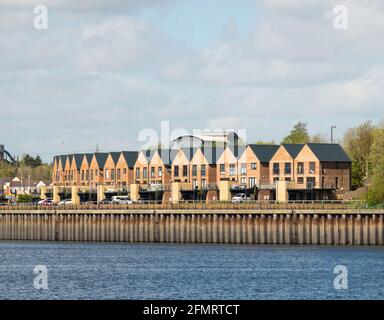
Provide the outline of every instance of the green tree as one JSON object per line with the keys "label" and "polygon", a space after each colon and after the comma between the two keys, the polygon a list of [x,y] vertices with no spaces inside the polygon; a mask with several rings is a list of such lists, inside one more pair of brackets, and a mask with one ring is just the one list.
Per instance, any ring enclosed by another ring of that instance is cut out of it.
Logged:
{"label": "green tree", "polygon": [[287,136],[283,139],[281,143],[284,144],[301,144],[308,143],[310,139],[308,132],[307,125],[308,124],[303,122],[299,122],[295,124],[293,128]]}
{"label": "green tree", "polygon": [[371,121],[367,121],[359,125],[359,126],[348,129],[344,135],[343,140],[343,144],[344,148],[352,161],[352,184],[354,188],[359,187],[364,185],[364,181],[369,175],[370,170],[369,164],[369,160],[373,138],[373,133],[375,128]]}
{"label": "green tree", "polygon": [[43,164],[41,159],[39,155],[38,155],[35,157],[32,156],[28,154],[24,155],[21,161],[24,164],[29,167],[34,168],[39,166]]}
{"label": "green tree", "polygon": [[382,125],[373,131],[372,138],[372,144],[369,157],[369,162],[372,176],[368,195],[369,202],[373,204],[384,203],[384,126]]}
{"label": "green tree", "polygon": [[327,137],[324,135],[320,133],[318,133],[310,137],[310,142],[313,143],[327,143]]}
{"label": "green tree", "polygon": [[274,140],[268,141],[257,140],[255,144],[260,145],[274,145],[276,144]]}
{"label": "green tree", "polygon": [[6,178],[13,177],[16,173],[16,167],[6,162],[2,162],[1,164],[0,162],[0,178]]}

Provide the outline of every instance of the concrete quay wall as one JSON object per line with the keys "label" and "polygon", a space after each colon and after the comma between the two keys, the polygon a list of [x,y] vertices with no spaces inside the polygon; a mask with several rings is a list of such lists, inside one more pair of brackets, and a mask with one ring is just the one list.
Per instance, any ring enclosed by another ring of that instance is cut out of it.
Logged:
{"label": "concrete quay wall", "polygon": [[0,212],[0,240],[63,241],[126,242],[200,243],[272,244],[345,245],[383,245],[383,228],[384,210],[243,210],[239,211],[229,210],[77,210],[48,210],[16,210]]}

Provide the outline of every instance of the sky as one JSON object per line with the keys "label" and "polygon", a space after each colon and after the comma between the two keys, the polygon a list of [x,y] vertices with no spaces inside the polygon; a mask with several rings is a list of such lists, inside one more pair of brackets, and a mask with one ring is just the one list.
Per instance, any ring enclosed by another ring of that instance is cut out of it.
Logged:
{"label": "sky", "polygon": [[[196,130],[243,130],[248,144],[260,140],[280,142],[297,121],[307,122],[311,134],[322,134],[329,139],[331,125],[335,125],[334,137],[339,141],[346,129],[367,120],[378,121],[384,119],[384,1],[380,0],[111,0],[45,0],[48,13],[48,28],[40,31],[34,27],[34,7],[41,4],[41,0],[0,0],[0,142],[12,155],[38,154],[47,162],[56,154],[81,152],[135,150],[142,147],[147,133],[160,131],[162,121],[169,123],[170,139],[180,132],[192,133]],[[337,29],[334,25],[336,5],[343,5],[348,11],[348,29]]]}

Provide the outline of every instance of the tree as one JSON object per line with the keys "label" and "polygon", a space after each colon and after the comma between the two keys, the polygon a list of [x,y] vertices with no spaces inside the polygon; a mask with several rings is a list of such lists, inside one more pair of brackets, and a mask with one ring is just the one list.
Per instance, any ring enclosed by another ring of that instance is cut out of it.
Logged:
{"label": "tree", "polygon": [[382,125],[373,131],[372,138],[372,143],[369,158],[369,162],[371,170],[372,176],[368,197],[370,203],[376,204],[384,202],[384,126]]}
{"label": "tree", "polygon": [[274,140],[268,141],[257,140],[255,144],[260,145],[274,145],[276,144]]}
{"label": "tree", "polygon": [[308,143],[310,139],[309,136],[307,127],[307,123],[301,122],[299,122],[295,124],[293,128],[287,136],[283,139],[281,143],[284,144],[303,144]]}
{"label": "tree", "polygon": [[0,162],[0,178],[8,178],[13,177],[16,173],[16,167],[15,167],[10,164],[6,162],[2,162],[1,164]]}
{"label": "tree", "polygon": [[31,167],[32,168],[38,167],[38,166],[42,165],[42,161],[39,155],[35,156],[37,157],[30,156],[29,154],[25,154],[27,155],[24,155],[21,161],[23,163],[27,166]]}
{"label": "tree", "polygon": [[310,137],[310,142],[313,143],[327,143],[327,137],[324,135],[320,133],[318,133]]}
{"label": "tree", "polygon": [[344,135],[343,140],[343,144],[344,148],[352,161],[352,187],[359,187],[364,185],[364,181],[369,175],[369,160],[373,138],[373,132],[375,129],[371,121],[367,121],[359,125],[359,126],[348,129]]}

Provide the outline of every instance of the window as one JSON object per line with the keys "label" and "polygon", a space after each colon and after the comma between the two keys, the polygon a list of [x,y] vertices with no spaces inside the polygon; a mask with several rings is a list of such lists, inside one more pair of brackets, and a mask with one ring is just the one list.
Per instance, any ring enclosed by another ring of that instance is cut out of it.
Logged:
{"label": "window", "polygon": [[179,166],[174,166],[174,176],[177,177],[179,176]]}
{"label": "window", "polygon": [[162,177],[162,167],[158,167],[158,176],[161,177]]}
{"label": "window", "polygon": [[309,172],[310,174],[314,174],[315,172],[315,162],[310,162],[309,165]]}
{"label": "window", "polygon": [[152,178],[155,177],[155,167],[151,167],[151,169],[150,174]]}
{"label": "window", "polygon": [[198,180],[194,179],[192,181],[192,188],[195,189],[197,188],[197,181]]}
{"label": "window", "polygon": [[125,168],[123,168],[123,175],[126,175],[127,171],[127,169]]}
{"label": "window", "polygon": [[136,168],[136,178],[140,178],[140,168]]}
{"label": "window", "polygon": [[94,170],[91,170],[91,180],[95,179],[94,178]]}
{"label": "window", "polygon": [[192,176],[197,176],[197,165],[193,165],[192,168]]}
{"label": "window", "polygon": [[249,178],[249,187],[251,188],[255,187],[256,183],[256,179],[253,177],[251,178]]}
{"label": "window", "polygon": [[147,168],[143,168],[143,178],[147,178]]}
{"label": "window", "polygon": [[231,175],[235,175],[235,164],[230,164],[229,167],[229,174]]}
{"label": "window", "polygon": [[243,177],[241,179],[241,185],[246,185],[246,179],[247,178]]}
{"label": "window", "polygon": [[89,180],[89,170],[86,170],[86,180]]}
{"label": "window", "polygon": [[187,165],[183,165],[183,176],[185,176],[183,177],[188,176],[188,166]]}
{"label": "window", "polygon": [[117,179],[120,179],[121,177],[121,169],[117,169]]}
{"label": "window", "polygon": [[201,176],[204,177],[206,176],[206,165],[201,165]]}
{"label": "window", "polygon": [[291,177],[285,177],[285,181],[291,181]]}
{"label": "window", "polygon": [[204,179],[201,180],[201,185],[202,189],[205,189],[206,187],[206,180]]}
{"label": "window", "polygon": [[325,177],[322,177],[322,187],[324,190],[325,186]]}
{"label": "window", "polygon": [[255,163],[251,163],[251,170],[256,170],[257,168],[257,164]]}
{"label": "window", "polygon": [[[81,180],[84,180],[85,176],[85,173],[83,169],[81,172]],[[59,179],[58,178],[58,180],[59,180]]]}
{"label": "window", "polygon": [[302,177],[298,177],[297,182],[299,184],[304,184],[304,178]]}
{"label": "window", "polygon": [[302,162],[298,162],[297,171],[298,174],[304,174],[304,163]]}
{"label": "window", "polygon": [[339,189],[339,177],[335,177],[335,188],[338,189]]}
{"label": "window", "polygon": [[307,177],[307,189],[313,189],[316,185],[316,181],[314,177]]}
{"label": "window", "polygon": [[225,164],[220,164],[220,172],[221,174],[225,174]]}
{"label": "window", "polygon": [[273,180],[274,182],[279,181],[279,177],[274,177]]}
{"label": "window", "polygon": [[279,163],[273,163],[273,174],[278,175],[280,170],[279,165]]}
{"label": "window", "polygon": [[98,169],[95,169],[95,176],[98,176]]}
{"label": "window", "polygon": [[284,171],[285,175],[290,175],[291,173],[291,163],[285,163]]}
{"label": "window", "polygon": [[111,169],[111,179],[114,180],[115,178],[115,170],[113,169]]}
{"label": "window", "polygon": [[105,179],[109,179],[109,169],[105,169]]}
{"label": "window", "polygon": [[241,174],[244,175],[246,174],[246,164],[244,163],[242,164],[241,165]]}

